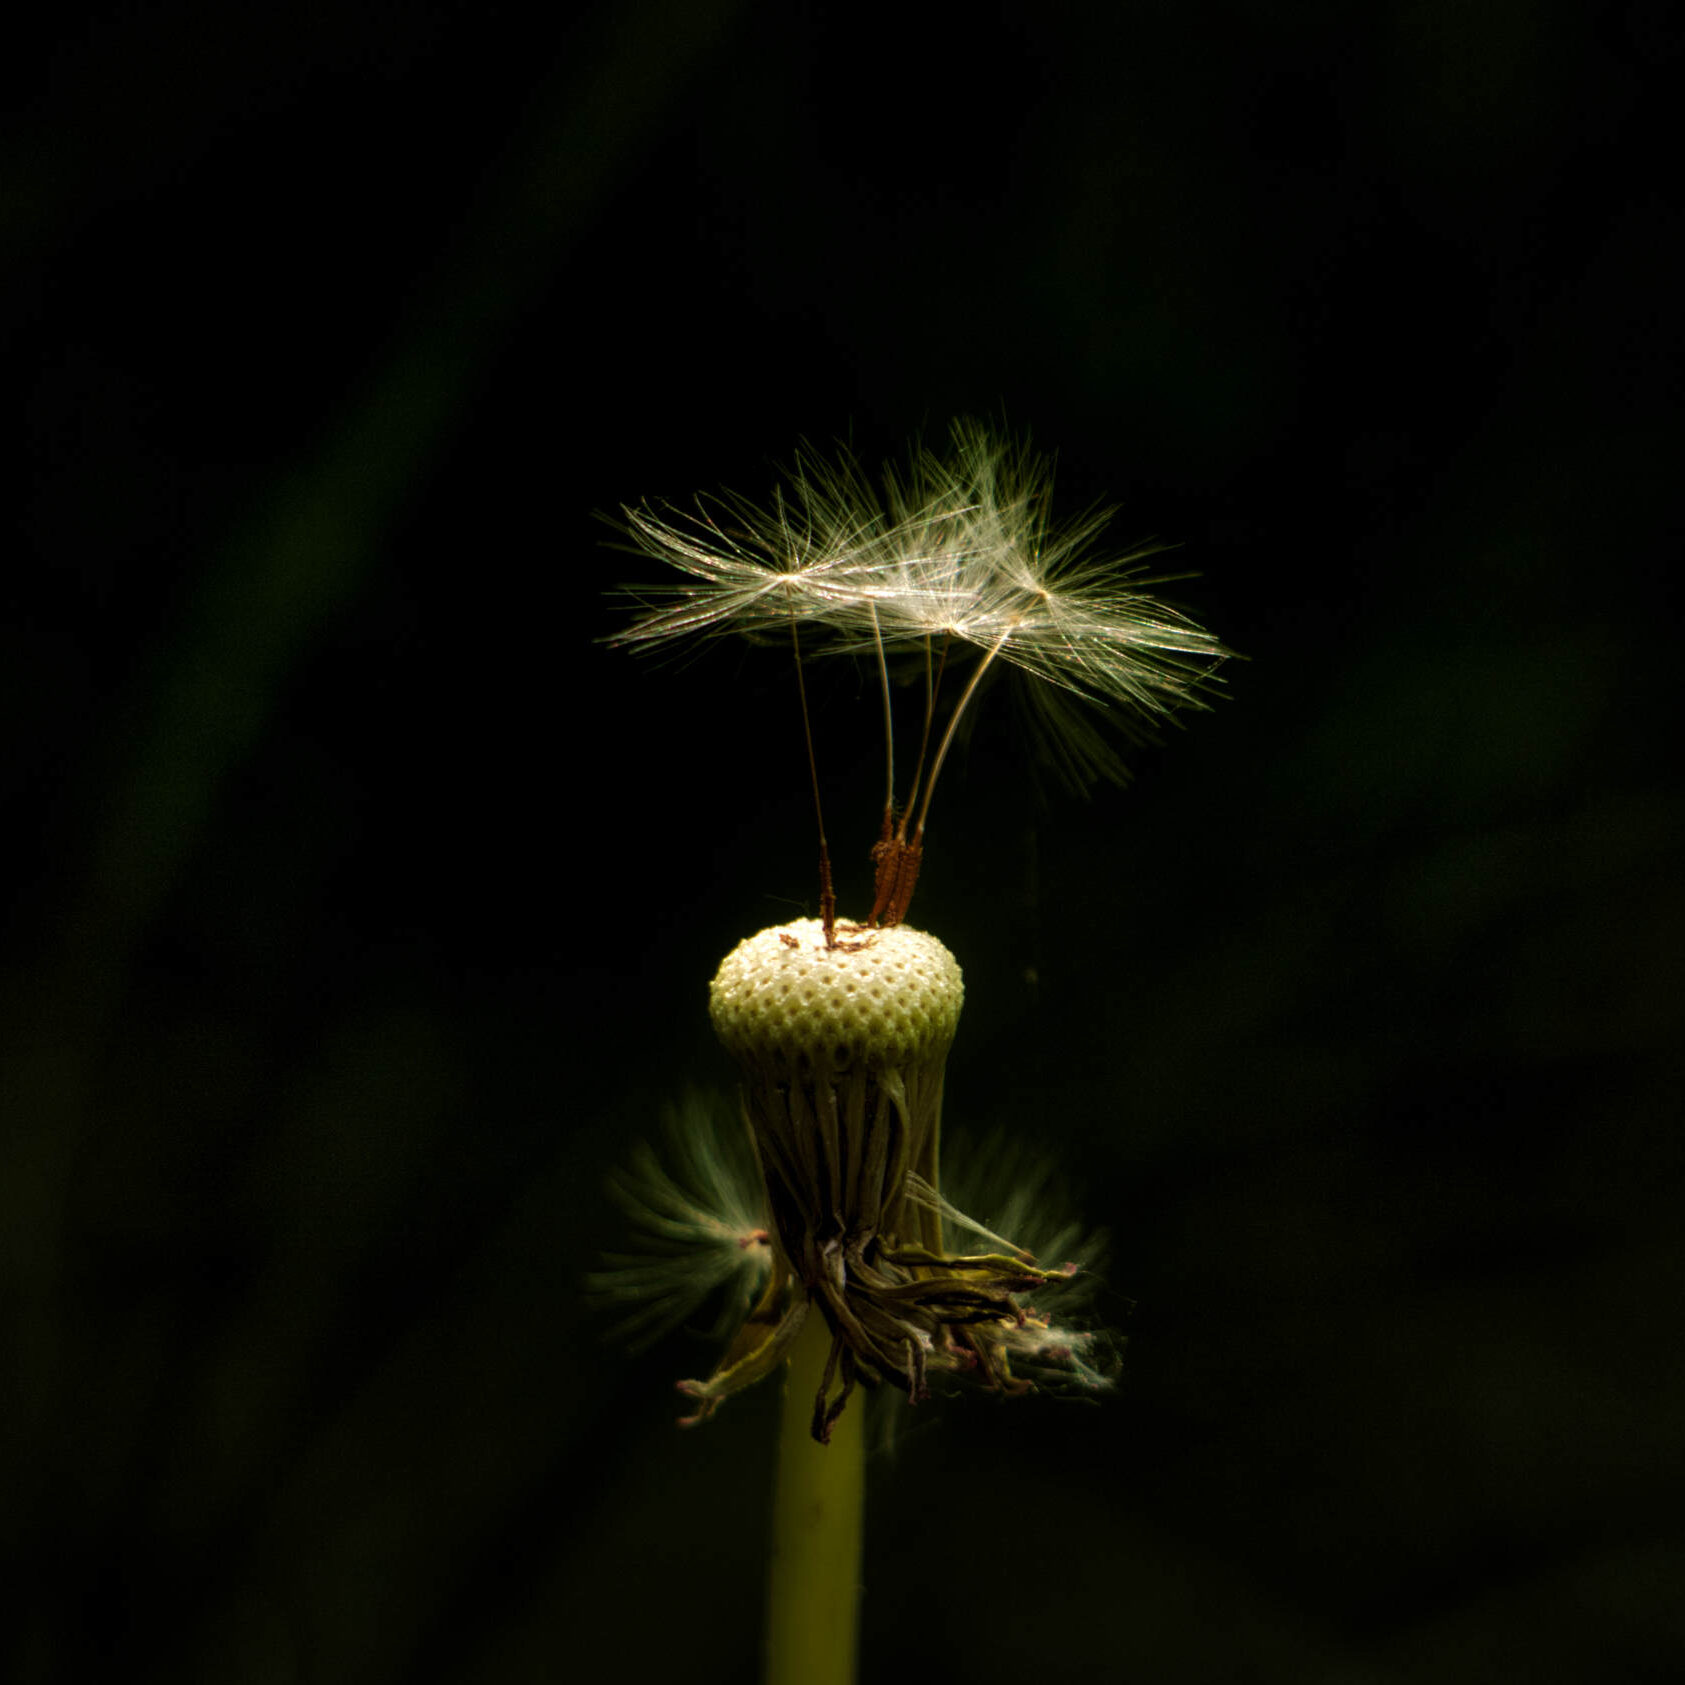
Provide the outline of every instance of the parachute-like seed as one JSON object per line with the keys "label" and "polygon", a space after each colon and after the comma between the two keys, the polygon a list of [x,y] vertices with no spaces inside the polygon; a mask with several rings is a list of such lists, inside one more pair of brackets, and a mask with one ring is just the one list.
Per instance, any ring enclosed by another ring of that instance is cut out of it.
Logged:
{"label": "parachute-like seed", "polygon": [[[1148,542],[1113,552],[1100,544],[1113,512],[1095,510],[1061,527],[1051,518],[1052,463],[1029,448],[974,421],[955,424],[947,453],[917,448],[904,470],[886,469],[876,485],[847,453],[831,461],[805,446],[767,506],[734,495],[698,500],[693,512],[647,506],[623,510],[623,529],[637,551],[668,563],[686,577],[625,592],[646,611],[611,642],[645,648],[735,632],[757,638],[799,625],[815,653],[890,655],[912,645],[951,668],[965,653],[1027,677],[1032,731],[1062,775],[1079,788],[1101,779],[1123,781],[1126,768],[1088,710],[1098,710],[1135,740],[1182,707],[1200,707],[1228,652],[1217,638],[1153,593],[1171,578],[1147,566],[1166,546]],[[953,709],[953,723],[972,697],[969,686]]]}

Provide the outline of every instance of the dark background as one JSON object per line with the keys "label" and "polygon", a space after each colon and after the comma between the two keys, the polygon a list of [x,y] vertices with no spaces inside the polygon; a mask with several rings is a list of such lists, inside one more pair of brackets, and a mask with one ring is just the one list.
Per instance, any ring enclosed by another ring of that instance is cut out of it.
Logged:
{"label": "dark background", "polygon": [[[619,1226],[600,1179],[688,1085],[730,1082],[706,1027],[704,983],[736,938],[813,901],[813,842],[787,665],[746,646],[663,667],[603,649],[606,586],[638,573],[594,512],[721,484],[760,497],[798,438],[846,438],[872,463],[963,413],[1002,417],[1058,454],[1061,507],[1119,502],[1118,537],[1180,540],[1184,600],[1239,652],[1222,701],[1089,804],[1038,792],[1001,721],[986,717],[940,798],[917,914],[965,963],[970,1004],[950,1069],[949,1121],[1046,1144],[1113,1239],[1109,1315],[1137,1300],[1124,1386],[1103,1408],[979,1402],[926,1415],[870,1487],[864,1678],[1395,1681],[1673,1679],[1685,1653],[1679,1201],[1681,794],[1668,743],[1678,658],[1680,212],[1668,150],[1685,30],[1661,1],[871,8],[816,5],[239,7],[97,7],[8,43],[0,225],[8,499],[0,779],[9,899],[0,1011],[8,1583],[0,1671],[8,1680],[435,1681],[753,1678],[774,1392],[679,1435],[671,1383],[712,1360],[683,1335],[635,1360],[604,1346],[580,1281]],[[862,906],[877,773],[868,680],[835,667],[816,686],[845,908]]]}

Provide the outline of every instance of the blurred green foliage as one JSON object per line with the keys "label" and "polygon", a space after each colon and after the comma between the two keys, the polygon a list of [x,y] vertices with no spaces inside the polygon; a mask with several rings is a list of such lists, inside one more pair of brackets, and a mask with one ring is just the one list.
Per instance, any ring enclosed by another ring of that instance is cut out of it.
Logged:
{"label": "blurred green foliage", "polygon": [[[1228,702],[1140,760],[1133,788],[1083,807],[1040,798],[991,719],[944,791],[919,905],[969,973],[949,1116],[1045,1141],[1113,1237],[1113,1309],[1137,1300],[1125,1387],[1104,1409],[930,1410],[873,1476],[865,1665],[988,1679],[1663,1679],[1680,1667],[1678,1245],[1682,796],[1673,757],[1680,213],[1664,145],[1684,35],[1662,7],[1019,7],[919,16],[809,7],[222,10],[179,1],[37,21],[12,55],[0,211],[15,522],[0,650],[12,915],[0,964],[0,1220],[10,1327],[4,1518],[20,1592],[0,1634],[6,1679],[507,1681],[611,1666],[621,1678],[753,1678],[772,1400],[748,1397],[696,1436],[669,1431],[685,1342],[625,1362],[587,1324],[579,1283],[617,1224],[599,1179],[687,1082],[729,1079],[706,1037],[702,986],[732,941],[812,898],[812,842],[787,671],[761,651],[654,669],[600,651],[601,589],[625,575],[592,510],[724,483],[758,496],[796,437],[847,434],[868,461],[955,413],[1003,413],[1061,454],[1061,497],[1184,544],[1199,614],[1243,654]],[[856,678],[815,675],[844,904],[865,890],[877,764]]]}

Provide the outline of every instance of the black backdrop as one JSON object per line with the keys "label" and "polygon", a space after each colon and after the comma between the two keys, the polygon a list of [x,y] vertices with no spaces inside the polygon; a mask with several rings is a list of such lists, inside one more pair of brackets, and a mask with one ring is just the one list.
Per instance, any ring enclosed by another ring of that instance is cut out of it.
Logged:
{"label": "black backdrop", "polygon": [[[813,902],[811,827],[787,666],[747,647],[655,667],[597,645],[630,571],[596,512],[721,484],[758,496],[801,436],[884,459],[959,413],[1001,417],[1058,454],[1061,507],[1119,502],[1118,537],[1179,540],[1188,602],[1239,652],[1222,701],[1089,804],[1040,793],[991,719],[943,792],[917,914],[966,964],[969,1008],[950,1070],[949,1122],[1046,1146],[1112,1239],[1110,1313],[1136,1300],[1124,1385],[1102,1409],[980,1402],[929,1412],[872,1471],[864,1633],[866,1677],[1287,1681],[1673,1678],[1681,1659],[1678,1422],[1679,783],[1667,750],[1677,651],[1667,590],[1677,563],[1679,210],[1665,144],[1685,33],[1663,4],[1075,5],[873,9],[793,5],[221,7],[92,8],[12,40],[0,187],[10,512],[1,667],[8,909],[0,1019],[7,1358],[5,1678],[364,1682],[753,1678],[773,1397],[678,1435],[671,1381],[709,1366],[695,1340],[624,1359],[584,1311],[580,1279],[618,1228],[600,1179],[688,1085],[730,1082],[706,1029],[704,983],[737,936]],[[861,905],[876,783],[868,680],[836,667],[815,680],[845,907]]]}

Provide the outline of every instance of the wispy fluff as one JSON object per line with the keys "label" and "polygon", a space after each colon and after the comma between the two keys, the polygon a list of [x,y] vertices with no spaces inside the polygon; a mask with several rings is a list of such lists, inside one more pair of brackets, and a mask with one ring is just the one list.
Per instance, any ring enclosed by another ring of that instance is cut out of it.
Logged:
{"label": "wispy fluff", "polygon": [[845,653],[937,644],[951,662],[968,649],[986,667],[997,660],[1084,702],[1155,718],[1198,704],[1226,652],[1218,639],[1151,592],[1166,579],[1146,567],[1163,546],[1102,547],[1113,511],[1099,510],[1060,526],[1052,516],[1053,464],[1021,443],[970,421],[956,423],[946,453],[917,448],[905,470],[888,469],[875,483],[849,455],[830,460],[802,449],[768,504],[737,497],[699,498],[692,510],[646,505],[624,510],[625,530],[638,550],[674,566],[684,578],[628,590],[645,612],[612,641],[635,646],[731,632],[764,633],[794,623],[822,634],[814,649]]}
{"label": "wispy fluff", "polygon": [[631,1222],[630,1249],[605,1255],[602,1268],[586,1278],[587,1293],[612,1319],[610,1335],[637,1351],[695,1318],[711,1302],[718,1304],[710,1336],[725,1340],[739,1328],[773,1272],[770,1239],[764,1216],[764,1190],[747,1131],[737,1106],[716,1096],[691,1094],[665,1114],[661,1154],[642,1141],[634,1148],[629,1167],[611,1172],[608,1188]]}

